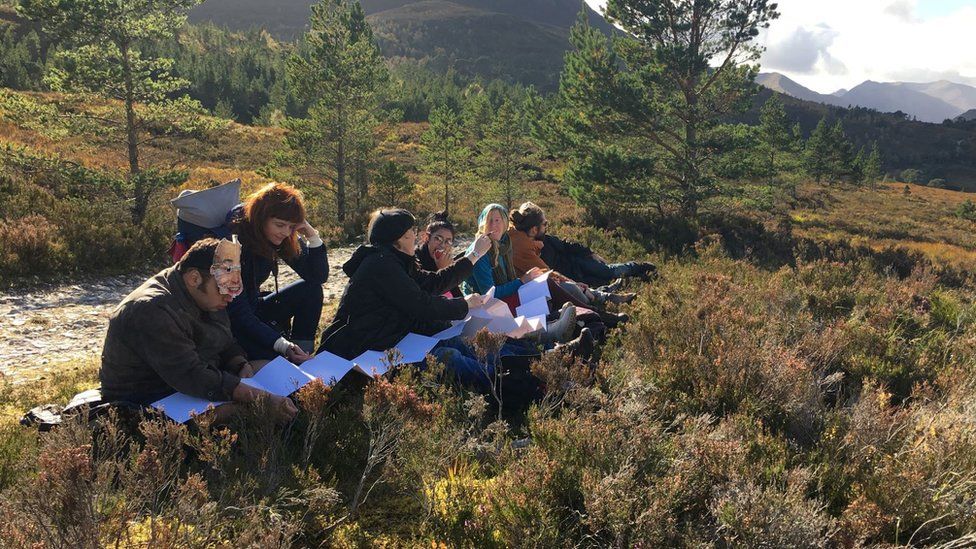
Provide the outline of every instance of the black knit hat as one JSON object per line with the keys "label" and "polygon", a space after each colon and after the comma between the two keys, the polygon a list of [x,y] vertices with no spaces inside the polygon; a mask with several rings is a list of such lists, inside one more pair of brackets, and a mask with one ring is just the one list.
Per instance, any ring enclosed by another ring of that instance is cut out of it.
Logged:
{"label": "black knit hat", "polygon": [[369,225],[367,234],[368,242],[373,245],[384,244],[390,244],[394,242],[404,235],[409,229],[415,225],[416,221],[413,215],[409,212],[403,209],[387,209],[376,211],[373,215]]}

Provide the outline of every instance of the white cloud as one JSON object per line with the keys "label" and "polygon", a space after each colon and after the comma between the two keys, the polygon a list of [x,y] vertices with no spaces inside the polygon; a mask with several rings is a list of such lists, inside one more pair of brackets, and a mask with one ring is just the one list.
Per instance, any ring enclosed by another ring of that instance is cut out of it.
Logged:
{"label": "white cloud", "polygon": [[[778,0],[780,16],[758,39],[767,49],[762,61],[764,70],[776,70],[817,91],[829,93],[839,88],[850,88],[866,80],[885,81],[928,81],[943,78],[976,86],[976,0],[951,3],[945,10],[932,10],[919,5],[922,0]],[[587,0],[596,10],[606,2],[602,0]]]}

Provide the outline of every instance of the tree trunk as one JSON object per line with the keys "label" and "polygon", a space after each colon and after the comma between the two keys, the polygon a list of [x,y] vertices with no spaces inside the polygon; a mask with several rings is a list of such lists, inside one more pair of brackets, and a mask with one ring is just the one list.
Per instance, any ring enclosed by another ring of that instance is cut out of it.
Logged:
{"label": "tree trunk", "polygon": [[125,96],[124,100],[126,115],[126,139],[129,168],[128,181],[133,185],[134,201],[132,208],[132,220],[134,224],[141,224],[145,217],[148,205],[149,193],[145,182],[140,176],[138,149],[138,135],[136,125],[134,86],[130,61],[128,56],[129,50],[128,45],[123,44],[120,48],[121,52]]}
{"label": "tree trunk", "polygon": [[444,208],[445,216],[449,215],[449,179],[445,176],[444,183],[444,188],[445,192],[444,197],[445,202],[444,203]]}
{"label": "tree trunk", "polygon": [[340,139],[337,150],[336,165],[336,204],[337,220],[340,225],[344,224],[346,215],[345,190],[345,174],[346,168],[345,143]]}

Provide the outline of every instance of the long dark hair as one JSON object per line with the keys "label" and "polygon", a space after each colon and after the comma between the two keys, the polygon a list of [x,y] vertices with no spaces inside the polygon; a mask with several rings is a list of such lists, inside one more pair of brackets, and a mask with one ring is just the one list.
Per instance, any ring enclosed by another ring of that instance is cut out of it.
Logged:
{"label": "long dark hair", "polygon": [[284,259],[290,259],[298,256],[300,252],[297,234],[293,233],[275,250],[263,232],[267,220],[273,217],[294,223],[301,223],[307,218],[302,193],[290,184],[272,183],[265,186],[248,196],[244,203],[242,215],[234,222],[234,228],[239,235],[243,246],[250,248],[256,254],[273,260],[276,253]]}

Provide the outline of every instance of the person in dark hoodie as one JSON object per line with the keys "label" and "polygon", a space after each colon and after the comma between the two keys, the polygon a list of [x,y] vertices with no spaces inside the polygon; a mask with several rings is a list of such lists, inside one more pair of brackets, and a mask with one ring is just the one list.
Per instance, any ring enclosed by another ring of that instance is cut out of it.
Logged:
{"label": "person in dark hoodie", "polygon": [[[326,248],[317,230],[308,223],[302,194],[291,185],[272,183],[258,190],[228,214],[230,231],[238,236],[243,248],[241,264],[243,294],[232,302],[228,309],[234,336],[252,360],[270,360],[280,355],[297,364],[309,360],[323,305],[323,284],[328,280],[329,268]],[[292,268],[302,279],[283,288],[278,289],[278,262],[279,258]],[[272,275],[275,281],[275,291],[263,295],[259,288]]]}
{"label": "person in dark hoodie", "polygon": [[[484,298],[476,293],[462,298],[449,298],[442,295],[470,275],[474,264],[491,246],[486,236],[476,240],[466,255],[445,268],[434,272],[419,268],[414,254],[417,232],[413,215],[403,209],[383,209],[372,213],[367,232],[368,244],[360,246],[342,268],[350,279],[341,298],[335,318],[323,334],[320,349],[351,360],[368,350],[384,351],[393,347],[408,333],[432,335],[448,327],[450,321],[466,318],[469,308],[480,306]],[[479,363],[469,346],[458,338],[439,343],[431,353],[444,362],[449,372],[462,384],[487,393],[492,366]],[[524,349],[506,343],[499,352],[500,357],[524,354]]]}

